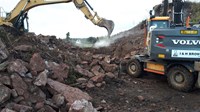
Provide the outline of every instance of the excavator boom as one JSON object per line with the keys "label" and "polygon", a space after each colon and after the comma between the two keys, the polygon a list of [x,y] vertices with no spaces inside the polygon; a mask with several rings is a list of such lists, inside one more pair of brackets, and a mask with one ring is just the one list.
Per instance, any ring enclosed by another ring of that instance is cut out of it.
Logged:
{"label": "excavator boom", "polygon": [[[80,9],[84,14],[86,18],[90,20],[93,24],[97,25],[97,26],[106,28],[108,32],[108,36],[110,36],[114,28],[114,22],[110,20],[105,19],[98,16],[97,12],[93,11],[93,9],[86,0],[20,0],[20,1],[16,6],[6,17],[1,17],[0,15],[0,25],[4,24],[9,25],[11,24],[18,29],[24,29],[24,23],[23,23],[26,18],[27,18],[27,14],[30,9],[33,8],[37,6],[53,4],[63,3],[67,3],[72,2],[75,4],[76,8]],[[93,12],[93,13],[89,10],[91,9]]]}

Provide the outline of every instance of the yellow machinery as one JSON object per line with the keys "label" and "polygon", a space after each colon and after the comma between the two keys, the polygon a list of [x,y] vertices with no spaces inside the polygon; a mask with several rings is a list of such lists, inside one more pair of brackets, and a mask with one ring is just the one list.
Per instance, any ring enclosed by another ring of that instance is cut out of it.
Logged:
{"label": "yellow machinery", "polygon": [[[97,26],[106,28],[108,32],[108,36],[110,36],[114,28],[114,24],[113,21],[102,18],[98,16],[97,12],[94,12],[93,9],[86,0],[20,0],[18,4],[16,6],[11,12],[6,14],[6,17],[4,17],[3,18],[2,13],[0,9],[0,25],[7,25],[12,26],[20,30],[27,31],[28,31],[28,28],[25,28],[24,20],[26,20],[27,20],[27,14],[30,9],[36,7],[36,6],[45,5],[54,4],[63,3],[67,3],[72,2],[75,4],[76,8],[80,9],[84,14],[86,18],[90,20],[93,24],[97,25]],[[90,12],[90,8],[94,13],[94,14]],[[28,22],[26,21],[27,25],[28,27]]]}

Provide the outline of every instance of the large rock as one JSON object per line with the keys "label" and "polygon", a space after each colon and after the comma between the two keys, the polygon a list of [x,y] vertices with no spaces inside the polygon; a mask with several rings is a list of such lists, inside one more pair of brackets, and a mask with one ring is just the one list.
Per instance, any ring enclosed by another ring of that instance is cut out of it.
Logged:
{"label": "large rock", "polygon": [[93,67],[92,68],[91,70],[96,76],[95,72],[99,72],[101,70],[99,69],[103,69],[98,65],[97,65]]}
{"label": "large rock", "polygon": [[44,71],[46,67],[45,62],[40,55],[41,54],[36,53],[34,54],[33,55],[30,61],[30,67],[34,75],[37,75],[37,73]]}
{"label": "large rock", "polygon": [[31,50],[32,48],[32,46],[28,45],[20,45],[13,48],[18,51],[22,51],[26,52]]}
{"label": "large rock", "polygon": [[16,112],[16,111],[6,108],[5,108],[0,111],[2,112]]}
{"label": "large rock", "polygon": [[47,75],[48,71],[46,70],[42,72],[36,77],[36,78],[34,82],[35,85],[40,86],[45,86],[47,82]]}
{"label": "large rock", "polygon": [[10,99],[11,94],[11,90],[7,87],[3,85],[0,85],[0,104],[4,103],[5,102]]}
{"label": "large rock", "polygon": [[59,107],[60,106],[64,104],[65,102],[65,97],[61,94],[56,94],[58,95],[54,95],[52,99],[54,104]]}
{"label": "large rock", "polygon": [[100,62],[100,63],[102,66],[104,70],[104,71],[108,72],[112,72],[113,73],[117,71],[118,66],[115,64],[108,64],[107,62],[103,61]]}
{"label": "large rock", "polygon": [[63,82],[64,84],[65,79],[69,78],[68,77],[69,70],[69,66],[63,63],[59,64],[58,64],[54,62],[46,62],[46,65],[49,70],[52,71],[53,75],[52,73],[52,78],[58,80],[56,81]]}
{"label": "large rock", "polygon": [[58,82],[48,78],[48,82],[47,82],[49,86],[55,90],[59,93],[62,93],[65,98],[65,100],[69,103],[67,104],[72,104],[74,101],[83,99],[90,100],[92,99],[88,94],[84,92],[77,88],[71,87],[62,83]]}
{"label": "large rock", "polygon": [[9,54],[8,50],[7,50],[5,45],[0,38],[0,63],[4,61],[4,60],[8,58]]}
{"label": "large rock", "polygon": [[6,61],[0,64],[0,71],[4,71],[7,67],[9,64],[9,63],[10,62]]}
{"label": "large rock", "polygon": [[[34,92],[30,94],[28,99],[25,100],[28,100],[30,102],[36,104],[34,103],[40,102],[44,102],[46,99],[46,95],[40,88],[36,88],[36,90],[34,90]],[[29,91],[30,91],[30,90],[29,89]]]}
{"label": "large rock", "polygon": [[47,105],[44,106],[44,107],[37,111],[38,112],[56,112],[54,109]]}
{"label": "large rock", "polygon": [[10,86],[11,86],[11,80],[9,76],[5,75],[5,76],[0,77],[0,82],[5,85]]}
{"label": "large rock", "polygon": [[89,77],[93,77],[95,75],[89,71],[85,69],[81,68],[81,66],[77,65],[75,69],[75,71],[83,75],[84,76]]}
{"label": "large rock", "polygon": [[92,59],[93,54],[90,52],[81,52],[80,59],[81,57],[81,60],[90,62]]}
{"label": "large rock", "polygon": [[25,65],[25,62],[21,61],[23,60],[18,59],[14,61],[13,61],[8,65],[7,69],[9,73],[17,73],[21,75],[21,76],[25,76],[25,75],[28,71],[28,70]]}
{"label": "large rock", "polygon": [[19,104],[13,103],[11,103],[6,106],[8,109],[16,110],[14,111],[21,112],[32,112],[33,110],[33,108],[29,106]]}
{"label": "large rock", "polygon": [[105,76],[105,74],[99,72],[99,74],[95,76],[90,79],[91,80],[94,82],[98,83],[103,81]]}
{"label": "large rock", "polygon": [[97,110],[93,107],[92,103],[87,101],[88,100],[83,99],[81,100],[76,100],[71,106],[68,112],[97,112]]}
{"label": "large rock", "polygon": [[[24,93],[27,93],[28,86],[27,85],[20,76],[16,74],[12,74],[11,77],[13,87],[17,92],[18,95],[22,95],[22,96],[26,94]],[[27,95],[26,97],[28,97]]]}

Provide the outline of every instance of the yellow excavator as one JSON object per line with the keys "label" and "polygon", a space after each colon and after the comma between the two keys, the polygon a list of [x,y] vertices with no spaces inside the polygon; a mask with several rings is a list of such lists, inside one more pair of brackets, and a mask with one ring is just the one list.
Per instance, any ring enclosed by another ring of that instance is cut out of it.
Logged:
{"label": "yellow excavator", "polygon": [[[18,4],[15,7],[10,13],[6,13],[5,17],[2,16],[3,11],[4,10],[0,9],[0,25],[7,25],[12,26],[20,30],[21,31],[28,31],[28,17],[27,15],[29,10],[37,6],[53,4],[63,3],[67,3],[72,2],[75,4],[76,8],[80,9],[84,14],[86,18],[90,20],[93,24],[97,25],[97,26],[106,28],[108,32],[108,36],[110,36],[114,28],[114,22],[110,20],[105,19],[98,16],[97,12],[95,12],[91,6],[87,1],[88,0],[20,0]],[[93,13],[91,12],[92,10],[93,12]]]}

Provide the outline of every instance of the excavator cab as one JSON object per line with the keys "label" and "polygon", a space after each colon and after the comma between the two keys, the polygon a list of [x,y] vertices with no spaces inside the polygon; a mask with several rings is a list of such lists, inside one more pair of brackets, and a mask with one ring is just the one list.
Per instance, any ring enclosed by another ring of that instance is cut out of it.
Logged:
{"label": "excavator cab", "polygon": [[145,46],[149,52],[150,39],[151,31],[153,31],[155,29],[160,29],[169,28],[170,26],[170,17],[165,16],[161,16],[159,17],[155,17],[147,19],[145,33],[146,31],[145,36],[146,41]]}

